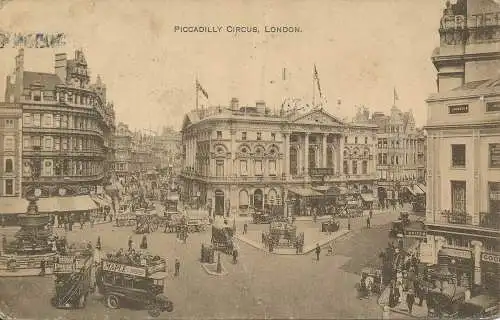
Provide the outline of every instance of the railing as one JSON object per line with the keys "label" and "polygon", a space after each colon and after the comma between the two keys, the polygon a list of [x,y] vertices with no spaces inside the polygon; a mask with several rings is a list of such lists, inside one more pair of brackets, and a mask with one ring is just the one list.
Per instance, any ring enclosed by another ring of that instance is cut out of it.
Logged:
{"label": "railing", "polygon": [[479,224],[481,227],[488,228],[492,228],[498,230],[500,230],[500,215],[499,213],[485,212],[480,212],[479,215]]}
{"label": "railing", "polygon": [[[97,174],[97,175],[75,176],[68,175],[60,176],[41,176],[37,178],[35,182],[42,182],[61,183],[87,181],[93,181],[102,179],[104,176],[104,174]],[[34,182],[31,177],[23,177],[23,183],[25,183]]]}
{"label": "railing", "polygon": [[441,214],[437,215],[435,220],[437,223],[457,225],[472,226],[489,229],[493,229],[500,230],[500,215],[496,213],[484,212],[479,212],[479,221],[476,225],[473,221],[473,216],[466,213],[456,213],[449,211],[443,211]]}

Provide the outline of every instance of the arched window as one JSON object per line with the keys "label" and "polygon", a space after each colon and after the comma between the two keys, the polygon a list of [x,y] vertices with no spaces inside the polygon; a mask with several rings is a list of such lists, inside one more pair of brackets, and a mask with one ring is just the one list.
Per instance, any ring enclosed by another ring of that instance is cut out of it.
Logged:
{"label": "arched window", "polygon": [[5,162],[5,172],[8,173],[12,173],[13,171],[13,163],[12,159],[6,159]]}
{"label": "arched window", "polygon": [[239,193],[239,208],[242,209],[247,209],[249,205],[249,195],[247,191],[245,190],[241,190]]}

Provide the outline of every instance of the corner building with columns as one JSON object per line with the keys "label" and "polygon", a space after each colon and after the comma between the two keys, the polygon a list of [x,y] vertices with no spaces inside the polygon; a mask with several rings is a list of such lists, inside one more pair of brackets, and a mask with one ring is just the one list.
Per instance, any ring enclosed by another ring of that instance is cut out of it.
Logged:
{"label": "corner building with columns", "polygon": [[376,126],[370,125],[345,123],[322,109],[313,109],[307,112],[282,112],[278,114],[272,114],[263,101],[258,101],[254,107],[240,107],[237,99],[233,98],[229,107],[217,107],[190,112],[185,117],[182,129],[182,146],[183,168],[181,174],[182,196],[185,201],[196,201],[201,205],[207,205],[218,215],[251,213],[251,208],[263,209],[266,204],[284,204],[285,215],[305,213],[292,210],[291,202],[299,199],[324,198],[321,192],[333,187],[351,190],[368,201],[374,201],[373,189],[376,172],[374,159]]}
{"label": "corner building with columns", "polygon": [[479,292],[497,296],[500,292],[500,248],[498,240],[500,235],[500,73],[500,53],[498,49],[500,44],[500,5],[490,0],[459,1],[444,10],[440,28],[440,46],[433,51],[432,61],[437,70],[437,92],[427,99],[428,115],[426,127],[428,137],[427,180],[427,201],[426,216],[427,238],[421,249],[421,257],[425,257],[426,262],[436,264],[453,275],[456,284],[469,289],[473,294]]}

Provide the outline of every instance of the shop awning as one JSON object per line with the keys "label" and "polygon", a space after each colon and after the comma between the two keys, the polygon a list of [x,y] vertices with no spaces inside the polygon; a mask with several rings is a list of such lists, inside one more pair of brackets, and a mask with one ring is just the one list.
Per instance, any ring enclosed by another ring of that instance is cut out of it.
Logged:
{"label": "shop awning", "polygon": [[375,201],[375,198],[373,194],[367,193],[363,193],[362,192],[361,197],[363,200],[363,201],[367,202],[371,202]]}
{"label": "shop awning", "polygon": [[423,184],[419,184],[421,183],[417,184],[417,186],[425,195],[426,191],[426,186]]}
{"label": "shop awning", "polygon": [[328,196],[337,196],[342,194],[342,192],[340,188],[335,186],[319,186],[311,188],[314,190],[320,192],[325,195]]}
{"label": "shop awning", "polygon": [[405,186],[406,189],[414,196],[416,196],[417,195],[413,188],[409,186]]}
{"label": "shop awning", "polygon": [[87,211],[94,210],[98,208],[96,204],[89,195],[83,195],[81,196],[55,197],[44,198],[40,198],[37,202],[38,206],[38,211],[46,213],[63,212],[74,212]]}
{"label": "shop awning", "polygon": [[291,192],[300,196],[305,197],[319,197],[324,196],[323,194],[319,192],[312,189],[313,188],[307,188],[295,187],[293,188],[289,188],[289,192]]}
{"label": "shop awning", "polygon": [[113,205],[112,204],[108,199],[106,199],[99,197],[95,196],[91,199],[97,204],[102,207],[109,206]]}
{"label": "shop awning", "polygon": [[0,197],[0,214],[19,214],[26,213],[29,202],[25,199],[13,197]]}

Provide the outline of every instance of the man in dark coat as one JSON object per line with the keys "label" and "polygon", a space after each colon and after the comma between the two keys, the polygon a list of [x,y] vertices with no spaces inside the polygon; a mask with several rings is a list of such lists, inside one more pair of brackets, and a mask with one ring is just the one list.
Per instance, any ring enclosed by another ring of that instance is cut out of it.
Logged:
{"label": "man in dark coat", "polygon": [[415,298],[413,290],[409,290],[408,294],[407,295],[406,300],[408,308],[410,314],[412,314],[412,310],[414,302],[415,302]]}
{"label": "man in dark coat", "polygon": [[317,261],[319,261],[321,250],[321,249],[318,243],[317,243],[315,251],[317,259]]}

